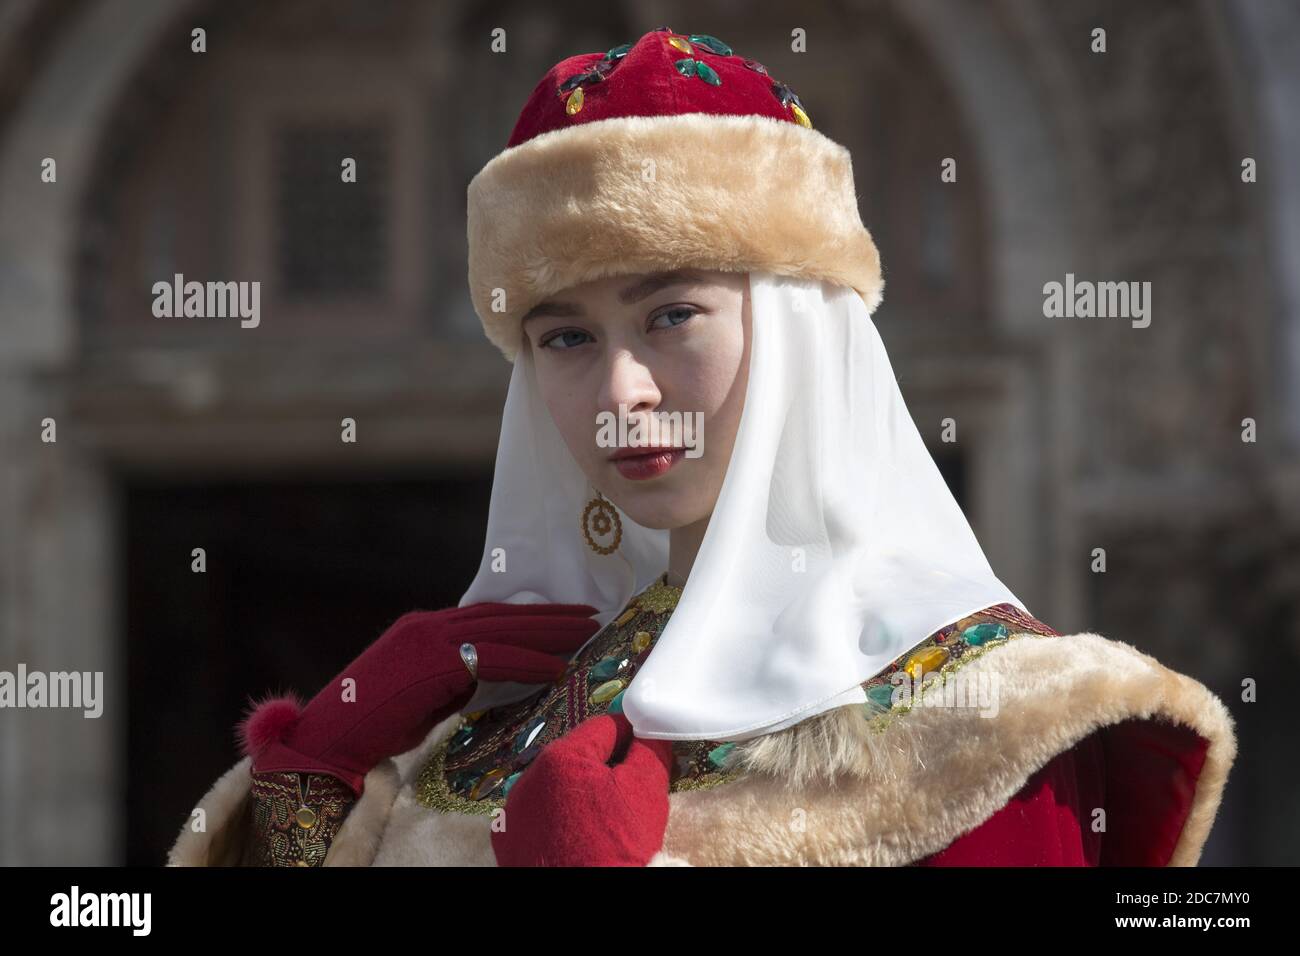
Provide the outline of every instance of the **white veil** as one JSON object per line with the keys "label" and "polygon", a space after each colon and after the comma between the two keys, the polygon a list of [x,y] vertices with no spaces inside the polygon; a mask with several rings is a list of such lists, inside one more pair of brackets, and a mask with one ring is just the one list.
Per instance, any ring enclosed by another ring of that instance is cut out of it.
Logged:
{"label": "white veil", "polygon": [[[680,600],[651,653],[625,692],[622,706],[637,735],[645,738],[741,740],[787,727],[838,705],[866,700],[860,685],[939,628],[994,603],[1023,605],[993,573],[965,517],[948,489],[904,404],[879,334],[860,295],[845,286],[755,271],[750,274],[752,337],[748,387],[736,442],[710,523]],[[483,560],[460,606],[483,601],[584,603],[597,607],[603,625],[668,567],[668,532],[639,526],[620,511],[624,534],[618,552],[604,557],[586,547],[578,519],[593,490],[574,462],[537,390],[530,349],[522,348],[515,361],[501,431]],[[471,711],[535,694],[536,686],[484,682],[466,708]]]}

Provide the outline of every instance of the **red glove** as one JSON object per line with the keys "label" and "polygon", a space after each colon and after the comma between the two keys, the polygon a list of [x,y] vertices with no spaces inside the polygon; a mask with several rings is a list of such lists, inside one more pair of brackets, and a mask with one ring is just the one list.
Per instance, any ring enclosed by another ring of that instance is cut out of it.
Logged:
{"label": "red glove", "polygon": [[494,829],[490,840],[499,866],[644,866],[661,848],[668,821],[670,772],[673,765],[672,741],[634,738],[629,720],[621,713],[592,717],[545,746],[508,793],[504,811],[504,829]]}
{"label": "red glove", "polygon": [[[470,606],[405,614],[302,709],[296,698],[280,698],[262,702],[240,724],[239,733],[244,753],[254,755],[252,772],[283,771],[327,773],[343,781],[360,797],[365,774],[383,759],[416,747],[439,722],[465,707],[477,685],[458,652],[462,642],[475,645],[479,680],[547,683],[562,675],[568,658],[598,630],[594,608],[586,605],[481,603]],[[346,700],[343,679],[356,681]]]}

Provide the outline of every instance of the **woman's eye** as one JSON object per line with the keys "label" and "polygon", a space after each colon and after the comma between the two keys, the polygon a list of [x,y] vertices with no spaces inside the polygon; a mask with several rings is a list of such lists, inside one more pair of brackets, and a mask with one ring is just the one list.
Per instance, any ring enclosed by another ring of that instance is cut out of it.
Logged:
{"label": "woman's eye", "polygon": [[[674,306],[659,313],[650,320],[652,329],[660,318],[665,318],[669,320],[667,326],[659,326],[670,328],[683,324],[700,310],[690,306]],[[679,316],[675,321],[672,316]]]}
{"label": "woman's eye", "polygon": [[[590,337],[582,330],[564,330],[542,340],[539,344],[539,348],[553,348],[561,350],[571,348],[582,343],[582,336]],[[575,341],[574,337],[579,337]]]}

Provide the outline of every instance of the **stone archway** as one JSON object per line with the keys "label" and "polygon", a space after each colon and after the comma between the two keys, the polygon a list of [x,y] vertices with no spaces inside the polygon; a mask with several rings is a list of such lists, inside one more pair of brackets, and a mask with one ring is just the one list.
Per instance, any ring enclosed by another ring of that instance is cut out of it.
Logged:
{"label": "stone archway", "polygon": [[[32,669],[104,671],[104,715],[92,721],[65,711],[19,712],[0,722],[4,766],[0,773],[0,864],[103,864],[115,861],[121,832],[114,803],[103,798],[121,788],[121,769],[117,764],[122,684],[114,664],[117,653],[113,516],[102,462],[79,442],[74,423],[64,418],[63,394],[51,381],[72,358],[77,336],[73,299],[74,250],[83,194],[102,129],[140,57],[195,4],[156,0],[104,0],[85,9],[62,34],[13,117],[0,158],[0,341],[0,525],[5,528],[0,568],[0,660],[27,663]],[[58,160],[58,184],[40,183],[40,163],[47,155]],[[57,445],[40,442],[40,421],[49,416],[59,422]]]}
{"label": "stone archway", "polygon": [[1078,434],[1072,401],[1082,370],[1062,336],[1047,336],[1041,313],[1043,276],[1061,275],[1080,265],[1083,255],[1069,181],[1072,165],[1061,148],[1061,131],[1056,128],[1042,89],[1029,70],[1030,54],[996,23],[990,6],[951,0],[899,0],[892,8],[931,48],[967,118],[981,161],[994,282],[990,286],[992,320],[1020,357],[1004,365],[1005,394],[981,430],[981,450],[973,475],[974,506],[994,533],[986,534],[989,561],[1032,608],[1050,607],[1059,628],[1081,619],[1083,598],[1076,575],[1062,574],[1048,580],[1045,569],[1069,566],[1063,557],[1075,550],[1077,531],[1061,501],[1073,459],[1072,438]]}

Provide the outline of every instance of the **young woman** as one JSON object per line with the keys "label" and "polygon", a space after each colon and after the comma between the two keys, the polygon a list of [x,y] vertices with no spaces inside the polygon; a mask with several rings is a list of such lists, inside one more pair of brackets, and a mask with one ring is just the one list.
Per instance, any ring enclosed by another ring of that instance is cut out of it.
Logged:
{"label": "young woman", "polygon": [[817,131],[793,91],[716,39],[659,29],[613,50],[564,59],[535,88],[505,149],[469,185],[471,295],[489,338],[512,361],[482,565],[458,608],[406,614],[305,706],[293,698],[264,701],[240,726],[246,756],[214,784],[172,849],[170,863],[305,865],[1189,865],[1198,862],[1236,751],[1231,715],[1208,689],[1127,645],[1089,633],[1061,635],[1035,618],[993,572],[908,414],[871,315],[884,289],[878,252],[859,217],[849,153]]}

